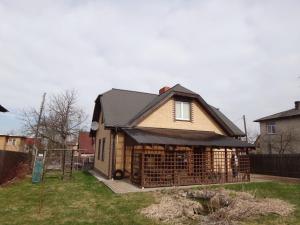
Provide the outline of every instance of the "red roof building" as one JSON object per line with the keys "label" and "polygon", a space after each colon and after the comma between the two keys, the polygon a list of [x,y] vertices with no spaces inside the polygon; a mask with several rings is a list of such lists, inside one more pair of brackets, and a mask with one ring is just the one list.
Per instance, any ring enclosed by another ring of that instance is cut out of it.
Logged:
{"label": "red roof building", "polygon": [[93,147],[92,139],[89,135],[89,132],[81,132],[79,133],[78,144],[78,149],[80,150],[84,150],[80,153],[85,154],[94,154],[95,152],[94,148]]}

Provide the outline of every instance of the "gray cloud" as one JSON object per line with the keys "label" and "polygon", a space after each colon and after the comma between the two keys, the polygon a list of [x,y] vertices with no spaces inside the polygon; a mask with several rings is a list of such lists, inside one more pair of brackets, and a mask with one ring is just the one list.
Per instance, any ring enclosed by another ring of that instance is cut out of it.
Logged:
{"label": "gray cloud", "polygon": [[[292,107],[293,101],[299,99],[300,89],[300,58],[299,1],[164,1],[37,1],[0,1],[0,52],[1,104],[7,107],[16,115],[19,109],[29,106],[38,106],[43,92],[53,93],[61,90],[74,88],[79,91],[81,105],[91,114],[94,100],[98,94],[113,87],[151,92],[157,92],[161,86],[179,83],[201,94],[209,103],[218,107],[241,126],[241,116],[246,113],[250,127],[256,127],[251,121],[259,117]],[[12,126],[4,122],[2,114],[0,120],[1,125],[0,133],[19,126],[15,121]]]}

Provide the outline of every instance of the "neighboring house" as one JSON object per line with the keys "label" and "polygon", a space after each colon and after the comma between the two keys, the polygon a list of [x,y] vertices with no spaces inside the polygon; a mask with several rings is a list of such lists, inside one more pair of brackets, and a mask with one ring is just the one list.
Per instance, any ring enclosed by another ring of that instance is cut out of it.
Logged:
{"label": "neighboring house", "polygon": [[78,141],[78,148],[80,155],[80,160],[81,166],[85,169],[92,169],[94,162],[94,156],[95,150],[93,144],[93,139],[90,137],[89,132],[81,132],[83,131],[79,132]]}
{"label": "neighboring house", "polygon": [[249,181],[250,169],[249,165],[248,150],[253,149],[253,145],[239,140],[245,134],[236,126],[218,109],[207,104],[201,96],[185,88],[178,84],[171,88],[165,87],[160,90],[158,95],[134,91],[113,89],[98,96],[95,102],[91,135],[94,140],[96,151],[94,169],[107,178],[130,178],[131,182],[141,187],[149,187],[231,182]]}
{"label": "neighboring house", "polygon": [[260,123],[260,135],[257,141],[258,148],[260,153],[277,154],[296,153],[300,153],[300,101],[295,101],[295,107],[292,109],[278,113],[256,120],[254,121]]}
{"label": "neighboring house", "polygon": [[8,112],[8,110],[1,105],[0,106],[0,112]]}
{"label": "neighboring house", "polygon": [[26,149],[25,148],[26,137],[22,136],[14,135],[0,135],[0,150],[15,151],[22,152]]}
{"label": "neighboring house", "polygon": [[81,154],[94,154],[95,152],[95,150],[93,146],[93,139],[90,137],[89,132],[79,132],[78,143],[78,149],[80,150]]}

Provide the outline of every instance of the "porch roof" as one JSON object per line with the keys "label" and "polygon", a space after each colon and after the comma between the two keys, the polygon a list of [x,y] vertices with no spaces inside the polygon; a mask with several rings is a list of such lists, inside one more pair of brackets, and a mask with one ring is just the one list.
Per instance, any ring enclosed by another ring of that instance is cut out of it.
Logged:
{"label": "porch roof", "polygon": [[175,145],[200,146],[222,147],[237,148],[254,148],[254,145],[246,142],[242,141],[226,136],[221,135],[214,132],[204,131],[181,130],[177,129],[152,128],[123,128],[123,131],[135,141],[139,144],[152,144]]}

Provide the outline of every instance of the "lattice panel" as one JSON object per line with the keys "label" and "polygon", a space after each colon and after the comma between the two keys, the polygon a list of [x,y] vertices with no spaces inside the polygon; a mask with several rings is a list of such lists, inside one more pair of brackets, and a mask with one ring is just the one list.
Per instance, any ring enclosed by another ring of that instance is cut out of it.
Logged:
{"label": "lattice panel", "polygon": [[223,183],[244,182],[249,181],[250,177],[250,164],[249,157],[242,152],[238,152],[221,150],[205,151],[205,150],[195,153],[191,150],[175,150],[174,151],[142,150],[133,151],[132,158],[132,166],[135,177],[132,181],[136,184],[145,187],[173,186],[182,185],[205,184]]}

